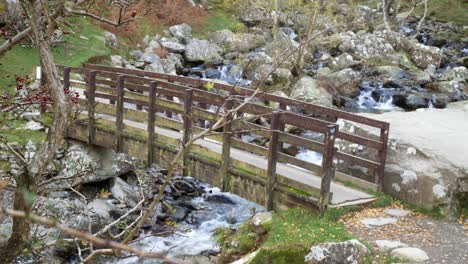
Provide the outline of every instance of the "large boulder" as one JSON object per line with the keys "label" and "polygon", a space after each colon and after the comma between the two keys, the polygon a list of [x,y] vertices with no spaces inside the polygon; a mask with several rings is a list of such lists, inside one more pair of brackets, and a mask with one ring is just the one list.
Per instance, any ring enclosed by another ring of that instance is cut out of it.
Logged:
{"label": "large boulder", "polygon": [[435,65],[436,66],[440,65],[444,57],[443,53],[441,49],[437,47],[427,46],[420,43],[412,43],[407,50],[410,55],[412,61],[420,68],[425,69],[431,65]]}
{"label": "large boulder", "polygon": [[[468,120],[468,102],[449,103],[446,109],[427,109],[423,111],[405,112],[389,112],[381,114],[361,114],[367,117],[385,121],[390,123],[390,131],[383,185],[384,191],[413,204],[430,209],[440,209],[442,213],[449,215],[463,206],[464,201],[462,197],[467,197],[467,191],[463,188],[468,180],[468,163],[465,157],[459,154],[468,152],[468,141],[464,140],[468,135],[468,123],[459,120]],[[339,121],[340,131],[347,132],[352,132],[358,135],[372,137],[378,140],[379,132],[354,123],[350,123]],[[352,145],[338,139],[337,144],[340,150],[346,152],[354,151],[357,155],[370,159],[376,159],[375,153],[367,148],[353,149]],[[351,165],[346,163],[340,163],[338,169],[355,175],[364,177],[358,170],[354,170]]]}
{"label": "large boulder", "polygon": [[82,184],[102,181],[113,177],[117,177],[128,173],[134,170],[134,160],[126,155],[120,153],[116,153],[112,150],[95,146],[91,146],[76,142],[72,142],[66,152],[65,156],[61,161],[62,170],[57,177],[64,179],[56,181],[47,186],[50,189],[65,189],[71,187],[75,187]]}
{"label": "large boulder", "polygon": [[178,25],[176,25],[169,27],[169,32],[170,32],[172,36],[176,37],[176,38],[185,43],[191,38],[192,38],[192,30],[191,26],[185,23]]}
{"label": "large boulder", "polygon": [[166,49],[170,52],[181,53],[185,51],[185,46],[182,44],[175,42],[169,41],[165,41],[160,43],[162,47]]}
{"label": "large boulder", "polygon": [[119,177],[115,177],[111,179],[110,193],[111,192],[113,197],[127,205],[131,207],[135,207],[141,198],[140,198],[138,194],[138,190],[130,185]]}
{"label": "large boulder", "polygon": [[257,48],[261,46],[266,42],[264,36],[245,33],[234,34],[232,31],[226,29],[224,30],[216,31],[210,35],[210,40],[216,44],[224,48],[229,51],[234,52],[238,52],[243,53],[248,52]]}
{"label": "large boulder", "polygon": [[305,256],[305,263],[310,264],[334,264],[338,263],[343,264],[352,264],[361,263],[369,253],[367,247],[357,240],[355,239],[343,242],[335,243],[324,243],[311,247],[310,253]]}
{"label": "large boulder", "polygon": [[271,14],[262,8],[256,7],[251,7],[253,8],[249,8],[240,16],[240,20],[244,23],[249,26],[254,26],[262,24],[265,24],[271,21]]}
{"label": "large boulder", "polygon": [[439,80],[447,81],[460,80],[464,80],[468,81],[468,70],[467,68],[463,66],[459,66],[448,70],[441,74]]}
{"label": "large boulder", "polygon": [[359,95],[359,85],[361,82],[361,73],[350,68],[349,68],[336,72],[332,73],[328,75],[322,75],[321,79],[327,82],[332,87],[341,95],[347,97],[351,97]]}
{"label": "large boulder", "polygon": [[327,106],[332,106],[333,100],[333,95],[319,84],[317,80],[313,78],[308,76],[303,76],[293,87],[290,96],[291,98],[313,103],[322,105]]}
{"label": "large boulder", "polygon": [[223,50],[219,46],[210,42],[206,40],[193,39],[186,45],[185,56],[186,60],[190,62],[205,62],[218,61],[222,60],[221,54]]}
{"label": "large boulder", "polygon": [[329,64],[329,67],[334,71],[339,71],[348,68],[357,64],[356,60],[355,62],[352,56],[345,52],[340,55],[334,58],[332,58]]}
{"label": "large boulder", "polygon": [[367,61],[368,64],[375,65],[400,65],[411,66],[409,60],[403,55],[398,53],[387,39],[382,36],[372,33],[362,33],[364,32],[355,33],[348,31],[349,32],[344,32],[335,37],[335,42],[339,43],[338,49],[351,55],[356,58]]}

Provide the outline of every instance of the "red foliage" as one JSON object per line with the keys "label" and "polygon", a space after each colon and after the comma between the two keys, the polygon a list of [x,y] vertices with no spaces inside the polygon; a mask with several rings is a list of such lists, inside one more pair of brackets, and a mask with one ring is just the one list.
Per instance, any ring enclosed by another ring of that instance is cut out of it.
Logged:
{"label": "red foliage", "polygon": [[[189,24],[193,26],[203,23],[208,13],[203,9],[199,7],[193,7],[184,0],[161,0],[159,1],[138,1],[133,5],[128,10],[123,16],[123,20],[134,18],[148,13],[144,19],[145,23],[142,23],[142,20],[138,20],[121,27],[116,27],[101,23],[102,27],[106,30],[126,38],[135,43],[139,42],[143,36],[138,35],[143,33],[142,27],[150,25],[151,26],[170,26],[183,23]],[[109,10],[109,7],[104,0],[98,0],[96,3],[96,8],[91,12],[99,14],[99,10]],[[119,16],[119,9],[113,8],[110,15],[105,15],[105,17],[113,21],[117,20]]]}

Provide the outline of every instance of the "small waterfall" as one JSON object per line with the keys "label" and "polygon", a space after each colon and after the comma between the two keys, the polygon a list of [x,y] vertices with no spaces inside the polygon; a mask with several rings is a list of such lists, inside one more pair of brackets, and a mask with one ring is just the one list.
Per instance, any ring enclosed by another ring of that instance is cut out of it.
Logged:
{"label": "small waterfall", "polygon": [[383,88],[382,83],[378,82],[363,82],[360,87],[361,91],[359,95],[356,100],[357,104],[360,109],[370,109],[387,110],[391,110],[395,109],[395,105],[393,103],[393,94],[396,90],[393,88]]}

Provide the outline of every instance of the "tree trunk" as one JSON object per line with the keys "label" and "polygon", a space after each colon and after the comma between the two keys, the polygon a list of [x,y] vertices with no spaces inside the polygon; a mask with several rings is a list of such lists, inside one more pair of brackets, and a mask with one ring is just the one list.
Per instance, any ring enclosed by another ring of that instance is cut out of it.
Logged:
{"label": "tree trunk", "polygon": [[[42,73],[46,78],[46,82],[47,88],[52,100],[54,118],[53,123],[48,132],[47,139],[37,152],[23,173],[17,180],[17,188],[15,192],[14,210],[23,210],[29,214],[31,207],[31,201],[27,201],[24,196],[32,194],[36,191],[35,184],[40,181],[46,168],[54,158],[56,150],[60,145],[65,135],[70,111],[68,103],[68,99],[64,92],[58,71],[55,65],[50,43],[49,35],[51,20],[45,6],[40,1],[34,0],[22,0],[21,3],[25,13],[27,14],[30,26],[39,51]],[[29,244],[30,226],[28,219],[18,218],[13,219],[13,231],[11,236],[6,245],[0,249],[0,256],[2,256],[2,261],[11,262],[13,258],[23,251],[24,247]],[[6,259],[8,255],[10,259]]]}

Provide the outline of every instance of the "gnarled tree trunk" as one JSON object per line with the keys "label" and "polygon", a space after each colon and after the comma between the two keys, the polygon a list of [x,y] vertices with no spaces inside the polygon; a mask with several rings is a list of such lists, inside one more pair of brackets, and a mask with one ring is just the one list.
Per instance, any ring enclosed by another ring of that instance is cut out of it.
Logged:
{"label": "gnarled tree trunk", "polygon": [[[52,126],[49,129],[47,139],[37,152],[30,163],[25,166],[24,172],[17,180],[17,187],[15,192],[14,209],[25,211],[27,214],[31,209],[31,202],[25,199],[25,195],[36,192],[36,184],[42,176],[44,171],[49,164],[54,159],[55,153],[65,135],[70,110],[68,103],[68,99],[63,89],[57,68],[55,67],[54,60],[50,44],[49,33],[52,22],[48,15],[45,4],[37,0],[21,0],[22,7],[27,15],[31,29],[39,51],[43,76],[46,76],[46,84],[52,100],[54,118]],[[9,263],[28,245],[30,233],[30,223],[27,218],[14,218],[12,234],[7,243],[0,250],[0,256],[2,256],[2,261]]]}

